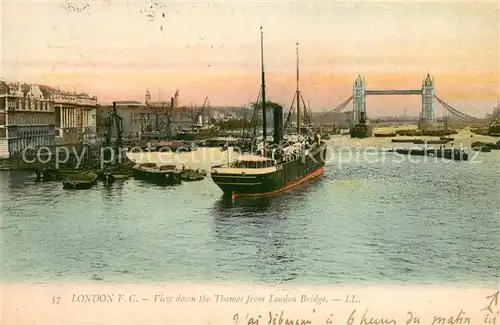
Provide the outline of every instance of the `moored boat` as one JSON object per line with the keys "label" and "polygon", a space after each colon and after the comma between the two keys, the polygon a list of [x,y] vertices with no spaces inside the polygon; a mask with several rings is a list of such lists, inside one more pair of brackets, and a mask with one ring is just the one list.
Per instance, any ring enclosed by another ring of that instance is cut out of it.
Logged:
{"label": "moored boat", "polygon": [[373,135],[373,131],[372,126],[368,124],[365,120],[360,120],[358,123],[353,126],[350,130],[350,134],[351,138],[365,138],[372,137]]}
{"label": "moored boat", "polygon": [[394,143],[414,143],[415,140],[416,142],[416,139],[391,139],[391,142]]}
{"label": "moored boat", "polygon": [[207,147],[222,147],[226,145],[231,146],[238,146],[240,143],[242,139],[233,137],[216,137],[218,138],[214,138],[208,139],[206,140],[205,145]]}
{"label": "moored boat", "polygon": [[177,140],[172,140],[174,141],[160,141],[149,143],[147,147],[146,146],[146,150],[151,151],[156,151],[167,152],[169,151],[178,153],[183,152],[189,152],[195,150],[196,147],[192,144],[186,144],[185,142]]}
{"label": "moored boat", "polygon": [[441,139],[437,140],[418,139],[417,139],[416,139],[412,142],[415,144],[445,144],[451,141],[451,140],[448,139],[444,140]]}
{"label": "moored boat", "polygon": [[99,175],[101,180],[106,182],[109,183],[120,180],[125,180],[129,178],[134,176],[134,170],[131,168],[127,169],[108,170],[104,171]]}
{"label": "moored boat", "polygon": [[195,124],[190,128],[181,130],[181,132],[177,133],[174,138],[177,140],[188,141],[201,140],[205,140],[217,136],[218,129],[214,126],[204,125],[202,126]]}
{"label": "moored boat", "polygon": [[491,148],[490,148],[486,146],[475,146],[471,148],[475,151],[486,152],[491,152]]}
{"label": "moored boat", "polygon": [[[320,176],[323,172],[326,158],[327,143],[322,140],[320,135],[302,134],[304,128],[301,123],[304,112],[301,111],[299,103],[300,93],[298,85],[298,64],[297,68],[297,135],[287,137],[283,136],[283,130],[287,129],[286,123],[283,127],[283,111],[281,105],[266,102],[266,93],[263,55],[262,32],[261,33],[261,50],[262,72],[261,88],[262,130],[262,142],[256,146],[260,147],[255,153],[239,156],[232,162],[228,159],[228,163],[212,167],[211,176],[216,185],[222,190],[225,196],[240,197],[255,197],[273,195],[287,190]],[[273,106],[274,134],[272,143],[268,143],[266,123],[266,109],[268,105]]]}
{"label": "moored boat", "polygon": [[180,184],[181,182],[180,172],[175,165],[167,165],[159,166],[154,163],[144,163],[142,164],[138,164],[133,167],[133,174],[136,179],[147,180],[160,183],[169,184]]}
{"label": "moored boat", "polygon": [[398,134],[394,133],[375,133],[374,136],[377,137],[394,137]]}
{"label": "moored boat", "polygon": [[480,151],[489,152],[492,150],[495,150],[500,149],[500,141],[496,143],[486,142],[473,142],[471,145],[471,147],[475,150],[477,150],[473,148],[484,148],[484,149]]}
{"label": "moored boat", "polygon": [[97,180],[98,176],[94,173],[88,172],[84,172],[80,173],[70,174],[66,176],[65,180],[62,181],[63,187],[65,189],[88,189],[92,188],[95,184]]}
{"label": "moored boat", "polygon": [[36,177],[37,181],[45,181],[43,182],[52,181],[61,181],[72,175],[85,173],[86,171],[82,169],[65,169],[49,167],[47,168],[35,168],[34,170]]}
{"label": "moored boat", "polygon": [[276,194],[292,188],[296,186],[320,176],[324,170],[326,151],[326,145],[323,141],[314,146],[311,152],[305,152],[301,149],[285,154],[281,159],[273,159],[272,157],[248,155],[238,157],[237,161],[230,164],[217,166],[212,169],[211,176],[213,180],[221,189],[225,195],[238,196],[243,197],[262,196]]}
{"label": "moored boat", "polygon": [[429,156],[446,159],[458,161],[468,161],[468,154],[462,150],[454,148],[447,149],[441,148],[428,148],[418,149],[412,148],[410,149],[389,149],[388,152],[392,152],[405,155],[420,156]]}
{"label": "moored boat", "polygon": [[186,169],[181,171],[180,176],[182,181],[188,181],[186,182],[194,181],[204,180],[204,175],[198,170]]}
{"label": "moored boat", "polygon": [[39,181],[51,181],[60,180],[63,178],[62,175],[61,170],[57,168],[35,168],[34,171],[36,175],[36,180]]}

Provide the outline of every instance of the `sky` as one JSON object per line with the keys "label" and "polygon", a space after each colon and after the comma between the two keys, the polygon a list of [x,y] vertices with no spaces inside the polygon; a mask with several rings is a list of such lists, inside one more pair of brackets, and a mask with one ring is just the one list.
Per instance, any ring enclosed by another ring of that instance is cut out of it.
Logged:
{"label": "sky", "polygon": [[[366,79],[367,89],[420,89],[423,78],[429,73],[435,78],[436,95],[456,109],[478,117],[491,112],[500,94],[499,74],[500,50],[500,4],[493,2],[418,2],[255,1],[251,2],[235,1],[95,0],[39,1],[3,0],[1,4],[2,33],[0,77],[5,80],[50,85],[71,91],[84,92],[97,96],[99,101],[105,103],[117,100],[143,100],[147,88],[155,99],[168,100],[179,88],[181,105],[201,105],[207,95],[212,106],[244,106],[256,100],[260,89],[260,26],[263,26],[267,98],[290,107],[296,87],[296,43],[299,42],[300,90],[314,112],[336,107],[352,94],[352,86],[359,73]],[[401,115],[406,107],[408,115],[417,115],[421,108],[421,96],[372,96],[367,98],[368,116]],[[437,116],[442,115],[442,108],[436,102]]]}

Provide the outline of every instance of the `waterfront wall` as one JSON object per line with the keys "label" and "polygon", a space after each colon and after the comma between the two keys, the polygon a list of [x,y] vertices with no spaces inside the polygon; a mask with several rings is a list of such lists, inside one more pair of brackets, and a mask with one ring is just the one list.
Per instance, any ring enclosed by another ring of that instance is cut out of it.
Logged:
{"label": "waterfront wall", "polygon": [[6,139],[0,139],[0,158],[8,158],[9,156],[8,140]]}

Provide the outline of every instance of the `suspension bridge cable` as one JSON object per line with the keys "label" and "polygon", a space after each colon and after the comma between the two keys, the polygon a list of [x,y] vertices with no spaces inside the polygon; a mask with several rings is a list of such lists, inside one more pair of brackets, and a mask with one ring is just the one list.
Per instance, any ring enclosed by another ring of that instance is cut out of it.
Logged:
{"label": "suspension bridge cable", "polygon": [[458,117],[464,118],[465,119],[478,120],[478,118],[468,115],[454,108],[450,105],[443,101],[443,100],[436,96],[434,96],[439,103],[452,114]]}
{"label": "suspension bridge cable", "polygon": [[339,105],[333,109],[328,112],[335,112],[335,113],[339,112],[347,106],[353,98],[352,94],[350,97],[349,97],[343,102]]}

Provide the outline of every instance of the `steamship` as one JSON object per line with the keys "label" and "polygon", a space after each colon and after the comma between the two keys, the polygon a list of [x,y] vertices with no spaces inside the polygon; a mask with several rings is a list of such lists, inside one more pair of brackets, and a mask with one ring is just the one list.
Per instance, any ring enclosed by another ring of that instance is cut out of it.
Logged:
{"label": "steamship", "polygon": [[369,123],[366,118],[366,113],[364,112],[360,112],[360,116],[358,121],[350,130],[350,134],[351,138],[363,138],[372,137],[373,135],[373,129],[371,125]]}
{"label": "steamship", "polygon": [[[291,135],[284,135],[283,110],[280,105],[273,105],[273,141],[268,143],[266,131],[266,94],[263,52],[263,35],[261,27],[261,66],[262,70],[261,89],[261,102],[263,127],[261,140],[257,147],[261,147],[255,153],[240,156],[234,161],[229,161],[225,164],[213,167],[211,171],[211,178],[223,192],[224,196],[239,197],[255,197],[271,195],[285,191],[320,176],[323,172],[326,158],[327,144],[322,140],[320,135],[313,136],[311,132],[307,133],[306,129],[302,128],[300,107],[297,100],[297,134]],[[298,63],[297,66],[297,94],[299,94],[298,85]]]}

